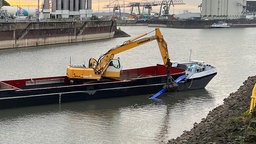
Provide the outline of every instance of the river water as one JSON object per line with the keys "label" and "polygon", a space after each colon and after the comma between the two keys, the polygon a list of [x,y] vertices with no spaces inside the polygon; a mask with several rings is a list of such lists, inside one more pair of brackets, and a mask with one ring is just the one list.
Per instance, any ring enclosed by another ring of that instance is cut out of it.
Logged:
{"label": "river water", "polygon": [[[207,86],[205,89],[192,91],[169,93],[164,94],[159,102],[153,101],[148,99],[149,95],[127,97],[79,102],[57,105],[50,105],[0,110],[0,143],[11,144],[31,144],[38,143],[53,144],[74,143],[78,144],[91,143],[117,144],[124,143],[144,143],[146,144],[165,143],[170,139],[181,135],[184,130],[190,130],[195,122],[200,122],[202,118],[206,117],[207,113],[214,108],[223,103],[223,99],[229,96],[229,94],[236,91],[248,77],[256,74],[256,46],[255,28],[205,29],[180,29],[160,28],[167,42],[170,55],[172,61],[185,62],[189,60],[190,51],[192,51],[191,59],[204,61],[217,67],[218,73]],[[39,47],[0,51],[0,64],[1,70],[0,80],[27,78],[36,77],[65,75],[66,66],[71,62],[73,64],[88,64],[88,59],[92,57],[97,58],[109,49],[121,44],[130,38],[117,38],[113,39],[65,45],[55,45]],[[156,42],[152,42],[119,54],[123,68],[134,68],[144,66],[154,65],[162,62],[159,50]],[[155,29],[151,27],[135,26],[133,27],[121,27],[121,29],[133,36],[139,35]]]}

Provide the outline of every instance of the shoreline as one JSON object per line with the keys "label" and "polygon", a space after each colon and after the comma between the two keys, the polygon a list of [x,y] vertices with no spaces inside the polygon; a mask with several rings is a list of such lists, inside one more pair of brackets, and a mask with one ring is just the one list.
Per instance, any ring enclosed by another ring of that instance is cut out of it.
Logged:
{"label": "shoreline", "polygon": [[[247,142],[251,140],[251,135],[247,135],[245,127],[249,127],[247,125],[248,121],[245,121],[246,117],[242,116],[249,110],[250,105],[251,97],[252,90],[256,81],[256,76],[251,76],[245,81],[244,81],[242,86],[235,92],[230,94],[229,97],[225,98],[223,104],[215,108],[208,113],[207,117],[202,119],[200,123],[194,123],[193,128],[189,131],[184,131],[183,134],[176,138],[168,141],[168,144],[204,144],[209,143],[213,144],[224,143],[236,143]],[[256,141],[255,137],[255,133],[252,139]]]}

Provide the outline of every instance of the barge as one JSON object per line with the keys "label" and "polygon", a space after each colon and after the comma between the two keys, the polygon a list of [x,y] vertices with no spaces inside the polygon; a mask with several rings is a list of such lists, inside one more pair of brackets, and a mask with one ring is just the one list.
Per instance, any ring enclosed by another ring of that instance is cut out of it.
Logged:
{"label": "barge", "polygon": [[[1,81],[0,84],[0,108],[8,108],[26,106],[49,104],[56,104],[77,101],[96,99],[138,95],[151,94],[156,92],[160,90],[166,82],[166,67],[162,65],[156,65],[158,66],[153,66],[135,69],[126,70],[122,71],[121,77],[119,79],[109,78],[104,78],[99,81],[89,80],[88,81],[72,83],[67,76],[48,77],[40,78],[36,78],[15,80]],[[177,68],[171,68],[171,76],[174,78],[184,74],[184,70]],[[177,89],[175,87],[173,90]]]}
{"label": "barge", "polygon": [[[67,76],[61,76],[36,78],[1,81],[0,84],[0,109],[9,108],[14,108],[26,106],[30,106],[50,104],[58,104],[70,102],[98,99],[119,97],[141,95],[150,95],[156,93],[166,85],[167,76],[166,71],[166,66],[157,64],[159,65],[125,70],[122,70],[120,78],[104,78],[99,81],[90,80],[82,82],[71,82]],[[206,86],[217,73],[216,68],[210,65],[204,63],[192,62],[190,63],[185,63],[181,64],[173,63],[174,66],[170,68],[170,73],[173,79],[176,79],[186,74],[186,78],[182,80],[176,85],[172,85],[168,92],[202,89],[206,87]],[[201,65],[201,70],[203,71],[194,72],[199,68],[192,65]],[[203,66],[206,69],[202,69]],[[190,68],[194,67],[194,69]]]}
{"label": "barge", "polygon": [[47,45],[54,44],[60,44],[80,42],[104,39],[113,38],[116,30],[117,30],[116,21],[108,20],[109,21],[92,20],[87,21],[76,21],[66,22],[64,21],[54,22],[48,21],[50,22],[10,22],[0,23],[0,49],[20,48],[23,47],[31,47]]}

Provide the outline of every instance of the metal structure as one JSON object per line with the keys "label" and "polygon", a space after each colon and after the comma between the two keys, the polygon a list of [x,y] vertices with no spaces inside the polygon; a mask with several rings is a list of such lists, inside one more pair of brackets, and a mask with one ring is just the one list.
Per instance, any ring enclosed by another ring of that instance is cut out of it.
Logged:
{"label": "metal structure", "polygon": [[3,0],[0,0],[0,9],[3,5]]}
{"label": "metal structure", "polygon": [[121,15],[121,9],[120,5],[117,5],[113,7],[113,16],[115,17],[119,17],[120,19]]}
{"label": "metal structure", "polygon": [[120,4],[119,1],[120,0],[113,0],[113,1],[109,3],[109,4],[104,7],[104,8],[108,8],[111,9],[112,7],[113,17],[120,18],[121,16],[121,8],[126,6],[124,4]]}
{"label": "metal structure", "polygon": [[133,2],[135,3],[131,3],[130,2],[129,7],[131,7],[130,15],[131,13],[131,15],[134,14],[135,9],[137,8],[138,14],[139,16],[141,14],[141,10],[140,9],[141,3],[137,2]]}
{"label": "metal structure", "polygon": [[[130,13],[132,15],[138,15],[145,14],[150,15],[153,7],[156,6],[160,6],[159,15],[169,15],[170,7],[176,5],[182,5],[186,4],[182,1],[184,0],[164,0],[160,1],[146,2],[131,2],[127,4],[124,1],[123,4],[119,4],[119,0],[114,0],[104,7],[105,8],[113,8],[113,12],[118,8],[116,7],[120,8],[118,10],[121,8],[125,8],[129,7],[131,8]],[[137,10],[137,14],[136,12]]]}
{"label": "metal structure", "polygon": [[159,14],[162,15],[169,15],[170,13],[170,9],[172,5],[174,8],[174,5],[180,5],[184,4],[183,1],[184,0],[163,0],[160,4],[160,9]]}

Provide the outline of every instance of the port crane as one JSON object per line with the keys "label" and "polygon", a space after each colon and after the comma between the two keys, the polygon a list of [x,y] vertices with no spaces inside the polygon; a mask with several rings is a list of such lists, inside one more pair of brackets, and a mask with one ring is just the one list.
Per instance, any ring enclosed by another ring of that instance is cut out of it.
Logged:
{"label": "port crane", "polygon": [[[100,57],[98,60],[91,58],[89,60],[89,66],[87,67],[84,66],[80,67],[73,66],[69,65],[67,68],[67,77],[72,80],[82,79],[87,80],[99,80],[103,77],[112,78],[116,78],[120,77],[120,75],[121,67],[119,59],[114,59],[115,55],[128,50],[144,44],[152,41],[155,40],[157,41],[159,47],[163,62],[167,68],[167,72],[170,68],[170,62],[168,50],[166,41],[165,41],[159,28],[156,28],[155,30],[144,34],[129,40],[125,42],[121,45],[111,49]],[[147,37],[144,37],[147,35],[155,31],[155,35]]]}
{"label": "port crane", "polygon": [[[126,3],[125,0],[123,0],[123,3],[121,4],[120,5],[119,0],[114,0],[104,7],[105,8],[112,8],[113,10],[113,15],[118,11],[121,18],[121,8],[126,9],[124,8],[130,7],[130,15],[135,15],[135,11],[137,12],[136,15],[140,15],[144,13],[147,13],[147,15],[150,15],[152,10],[154,6],[160,6],[159,15],[160,16],[165,15],[169,15],[171,6],[178,5],[182,5],[186,4],[182,1],[184,0],[168,0],[156,1],[148,2],[150,1],[138,2],[132,2]],[[146,11],[148,12],[145,12]]]}

